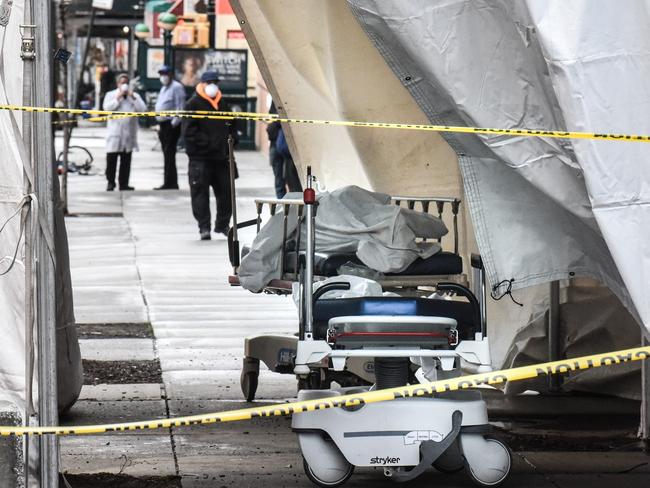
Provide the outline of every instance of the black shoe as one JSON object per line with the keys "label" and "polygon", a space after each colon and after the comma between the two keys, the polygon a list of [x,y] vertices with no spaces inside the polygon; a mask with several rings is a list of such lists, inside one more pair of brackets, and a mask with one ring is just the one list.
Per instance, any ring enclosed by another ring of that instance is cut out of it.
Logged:
{"label": "black shoe", "polygon": [[203,240],[211,240],[211,235],[210,230],[203,230],[201,231],[200,232],[200,239]]}
{"label": "black shoe", "polygon": [[116,185],[114,184],[116,183],[108,183],[106,190],[107,191],[114,191]]}
{"label": "black shoe", "polygon": [[177,186],[168,186],[162,185],[158,187],[153,188],[155,189],[153,190],[177,190],[180,188],[176,185]]}
{"label": "black shoe", "polygon": [[134,189],[135,188],[130,186],[126,186],[124,187],[120,187],[119,190],[122,191],[133,191]]}
{"label": "black shoe", "polygon": [[228,237],[229,232],[230,228],[228,227],[223,228],[219,228],[215,226],[214,231],[217,234],[222,234],[227,237]]}

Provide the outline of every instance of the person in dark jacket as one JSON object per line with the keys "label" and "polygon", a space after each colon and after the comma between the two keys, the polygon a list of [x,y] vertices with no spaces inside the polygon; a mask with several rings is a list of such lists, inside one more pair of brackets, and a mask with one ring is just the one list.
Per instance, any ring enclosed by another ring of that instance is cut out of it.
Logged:
{"label": "person in dark jacket", "polygon": [[[274,175],[274,187],[277,199],[281,199],[287,194],[287,185],[290,192],[302,192],[301,182],[285,139],[282,127],[280,121],[273,121],[268,124],[266,129],[270,144],[269,149],[269,159]],[[273,101],[268,114],[278,114],[277,110]]]}
{"label": "person in dark jacket", "polygon": [[[269,141],[269,161],[273,171],[274,177],[274,187],[277,199],[280,199],[284,197],[286,193],[286,183],[284,173],[284,157],[276,150],[276,142],[278,134],[281,129],[281,124],[277,121],[273,121],[268,124],[266,129]],[[268,114],[277,114],[277,110],[273,101]]]}
{"label": "person in dark jacket", "polygon": [[275,144],[276,151],[283,159],[284,179],[289,190],[289,192],[303,192],[302,187],[298,173],[289,148],[283,128],[280,127]]}
{"label": "person in dark jacket", "polygon": [[[211,221],[209,192],[211,187],[217,200],[217,213],[214,230],[215,233],[228,234],[230,219],[232,215],[228,158],[228,135],[235,137],[235,128],[234,121],[193,118],[185,118],[182,123],[187,155],[190,159],[188,172],[193,215],[198,223],[201,241],[211,239],[210,227]],[[222,95],[218,85],[218,74],[213,71],[207,71],[201,77],[201,82],[197,85],[195,94],[186,102],[185,111],[224,111],[228,109],[221,102]]]}

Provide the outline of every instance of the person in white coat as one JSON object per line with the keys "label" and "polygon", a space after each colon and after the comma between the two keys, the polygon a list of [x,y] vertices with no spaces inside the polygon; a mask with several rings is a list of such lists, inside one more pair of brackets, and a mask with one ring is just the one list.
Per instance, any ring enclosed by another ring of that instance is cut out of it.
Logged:
{"label": "person in white coat", "polygon": [[[107,123],[106,150],[106,177],[108,182],[107,191],[113,191],[116,186],[115,179],[117,167],[117,161],[119,156],[120,164],[118,182],[120,191],[133,190],[129,183],[132,151],[138,148],[137,142],[138,122],[137,116],[121,118],[109,119]],[[103,104],[103,109],[109,111],[141,112],[146,110],[146,106],[141,97],[130,88],[129,77],[125,74],[121,74],[117,80],[117,88],[106,93]]]}

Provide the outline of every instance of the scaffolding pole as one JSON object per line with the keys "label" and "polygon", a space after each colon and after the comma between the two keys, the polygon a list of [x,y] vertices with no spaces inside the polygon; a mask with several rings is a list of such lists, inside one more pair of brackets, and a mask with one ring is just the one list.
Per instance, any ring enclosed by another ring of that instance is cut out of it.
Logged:
{"label": "scaffolding pole", "polygon": [[[34,322],[35,318],[34,299],[34,245],[32,231],[33,221],[36,217],[28,206],[25,221],[26,230],[24,239],[25,267],[25,305],[24,328],[25,366],[25,405],[23,413],[23,426],[29,426],[34,414],[33,394],[34,354]],[[23,43],[21,50],[21,57],[23,61],[23,104],[27,106],[33,105],[33,78],[34,60],[32,56],[33,52],[33,44],[29,42],[33,35],[32,21],[31,2],[26,2],[24,6],[24,25],[20,27]],[[22,114],[22,137],[25,149],[25,159],[23,163],[23,189],[24,195],[30,195],[33,191],[32,180],[33,172],[25,169],[28,164],[32,169],[32,136],[33,114],[27,112]],[[31,446],[38,447],[38,441],[34,442],[27,436],[23,436],[23,471],[25,488],[38,485],[38,479],[31,480],[32,474],[30,469],[31,453]]]}
{"label": "scaffolding pole", "polygon": [[[34,174],[34,192],[38,200],[39,214],[39,227],[34,244],[36,263],[36,322],[38,355],[39,425],[58,425],[57,397],[55,281],[55,250],[51,248],[54,242],[45,237],[54,235],[54,214],[53,187],[56,178],[51,119],[51,114],[39,113],[34,115],[32,158]],[[38,19],[38,25],[35,31],[35,60],[33,82],[34,101],[37,106],[52,107],[52,67],[53,27],[52,6],[50,0],[30,0],[33,19]],[[41,488],[58,488],[58,441],[55,435],[46,435],[41,438],[40,447],[40,464]]]}

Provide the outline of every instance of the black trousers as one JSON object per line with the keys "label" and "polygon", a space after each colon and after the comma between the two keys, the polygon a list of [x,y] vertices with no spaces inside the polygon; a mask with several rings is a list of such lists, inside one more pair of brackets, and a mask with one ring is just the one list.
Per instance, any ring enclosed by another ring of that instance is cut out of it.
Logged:
{"label": "black trousers", "polygon": [[290,192],[301,192],[303,191],[300,177],[298,173],[292,158],[287,156],[284,160],[284,169],[286,182]]}
{"label": "black trousers", "polygon": [[178,188],[178,183],[176,161],[176,153],[178,141],[181,133],[181,125],[173,127],[171,121],[160,122],[159,137],[164,157],[164,179],[163,186],[170,188]]}
{"label": "black trousers", "polygon": [[271,144],[269,150],[269,156],[270,162],[274,175],[274,187],[277,199],[280,199],[284,197],[286,193],[286,184],[284,172],[284,158],[277,150],[273,144]]}
{"label": "black trousers", "polygon": [[105,174],[109,185],[115,186],[115,179],[117,167],[117,161],[119,155],[120,162],[119,175],[118,180],[120,189],[123,189],[129,186],[129,182],[132,152],[111,152],[106,154],[106,169]]}
{"label": "black trousers", "polygon": [[211,221],[210,202],[210,188],[212,188],[216,199],[217,214],[214,228],[218,231],[229,229],[232,214],[229,169],[228,160],[200,160],[190,158],[188,172],[193,215],[197,222],[200,231],[209,230]]}

